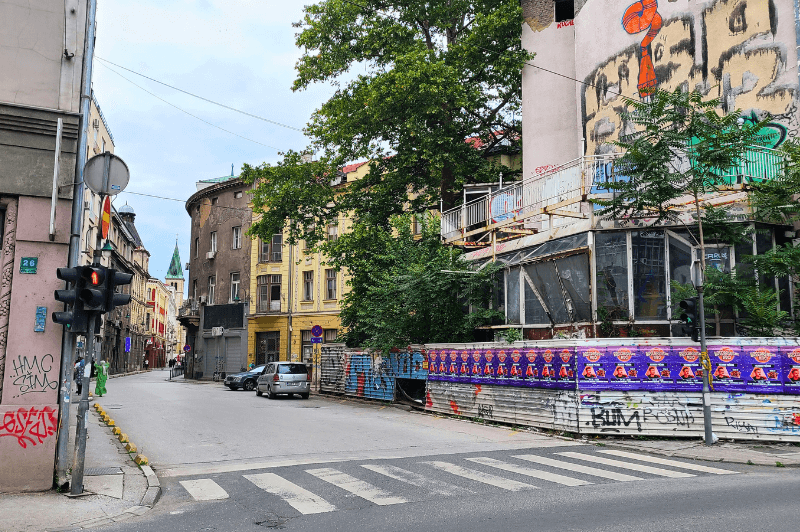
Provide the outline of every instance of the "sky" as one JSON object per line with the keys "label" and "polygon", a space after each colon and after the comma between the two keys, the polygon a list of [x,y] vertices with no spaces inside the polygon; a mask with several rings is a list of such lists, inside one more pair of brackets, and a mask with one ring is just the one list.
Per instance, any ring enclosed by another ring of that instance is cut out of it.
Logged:
{"label": "sky", "polygon": [[[115,152],[130,168],[130,181],[126,190],[114,199],[116,209],[127,203],[136,211],[136,226],[150,255],[150,276],[164,279],[177,240],[182,261],[188,262],[190,250],[190,218],[185,209],[185,202],[196,190],[196,181],[230,175],[232,163],[237,176],[244,162],[253,165],[277,162],[280,151],[304,149],[310,142],[302,133],[230,111],[179,92],[106,63],[101,58],[179,88],[244,111],[297,128],[304,128],[311,114],[335,91],[323,84],[298,93],[291,92],[295,64],[302,52],[294,45],[296,31],[291,24],[302,19],[304,2],[293,0],[136,0],[98,0],[96,46],[93,79],[94,92],[114,138]],[[219,130],[178,110],[174,106],[247,139]],[[133,192],[182,200],[173,201],[132,194]]]}

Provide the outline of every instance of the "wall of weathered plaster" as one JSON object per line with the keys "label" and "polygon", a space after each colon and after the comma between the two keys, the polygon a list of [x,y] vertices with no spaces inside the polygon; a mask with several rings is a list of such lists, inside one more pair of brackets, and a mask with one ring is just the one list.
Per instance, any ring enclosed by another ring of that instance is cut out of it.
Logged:
{"label": "wall of weathered plaster", "polygon": [[[48,240],[50,199],[23,197],[18,198],[18,211],[14,236],[3,240],[3,255],[7,254],[13,245],[14,258],[11,269],[3,269],[3,283],[10,283],[11,289],[8,303],[0,302],[9,309],[2,392],[0,399],[0,457],[0,492],[21,491],[39,491],[49,489],[52,485],[56,439],[62,327],[53,323],[50,316],[53,311],[62,310],[63,306],[54,300],[54,291],[63,288],[63,283],[54,276],[55,268],[67,265],[68,231],[59,231],[54,242]],[[62,200],[57,207],[57,227],[68,228],[71,214],[69,201]],[[24,257],[38,257],[37,274],[20,274],[20,260]],[[46,307],[44,332],[34,332],[37,307]],[[6,225],[7,236],[11,236]]]}
{"label": "wall of weathered plaster", "polygon": [[[524,0],[523,45],[538,55],[533,62],[569,76],[573,68],[579,93],[578,106],[572,104],[572,94],[567,91],[547,91],[544,83],[532,83],[532,76],[524,77],[523,91],[536,91],[538,98],[525,100],[524,119],[530,124],[525,132],[526,178],[543,163],[541,158],[552,152],[545,138],[570,125],[564,117],[554,119],[547,114],[551,108],[570,109],[577,114],[580,127],[579,138],[584,138],[586,155],[602,153],[612,149],[606,144],[632,129],[621,119],[628,106],[623,97],[639,100],[646,97],[648,87],[697,89],[711,97],[721,97],[725,112],[740,109],[746,118],[762,118],[770,113],[774,124],[766,134],[764,145],[775,146],[798,131],[798,78],[793,6],[792,0],[760,0],[652,1],[644,8],[627,0],[590,0],[577,4],[574,26],[561,26],[574,32],[571,63],[565,58],[564,44],[554,47],[551,33],[560,25],[543,15],[553,4],[548,0]],[[561,83],[556,75],[548,74],[553,83]],[[563,163],[572,157],[564,157],[550,164]]]}

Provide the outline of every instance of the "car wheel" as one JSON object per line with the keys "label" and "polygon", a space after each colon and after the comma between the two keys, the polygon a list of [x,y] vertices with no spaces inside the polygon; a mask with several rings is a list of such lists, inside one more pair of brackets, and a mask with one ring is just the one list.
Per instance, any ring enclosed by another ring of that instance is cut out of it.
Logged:
{"label": "car wheel", "polygon": [[270,399],[275,399],[276,397],[277,396],[273,393],[272,388],[270,385],[267,390],[267,397]]}
{"label": "car wheel", "polygon": [[252,391],[255,387],[255,382],[251,380],[246,380],[243,385],[243,389],[246,391]]}
{"label": "car wheel", "polygon": [[300,394],[300,397],[303,399],[309,399],[310,395],[310,393],[306,392],[308,393],[304,393]]}
{"label": "car wheel", "polygon": [[258,386],[256,384],[255,391],[256,396],[261,397],[263,394]]}

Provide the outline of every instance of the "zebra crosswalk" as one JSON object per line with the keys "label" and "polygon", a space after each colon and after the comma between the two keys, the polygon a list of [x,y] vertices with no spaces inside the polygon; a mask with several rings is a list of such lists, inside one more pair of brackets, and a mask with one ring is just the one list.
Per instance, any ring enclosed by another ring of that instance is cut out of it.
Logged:
{"label": "zebra crosswalk", "polygon": [[[402,467],[386,463],[328,464],[336,467],[298,466],[290,469],[241,475],[244,479],[273,498],[270,504],[278,508],[284,503],[303,515],[334,512],[359,500],[364,504],[383,506],[403,504],[436,496],[451,497],[470,495],[482,490],[522,492],[541,488],[589,486],[596,483],[641,481],[654,478],[681,479],[702,475],[725,475],[738,473],[731,470],[618,450],[606,449],[591,453],[567,451],[552,453],[556,457],[533,454],[515,454],[500,457],[478,456],[450,457],[446,460],[424,460],[405,462]],[[187,480],[179,481],[187,494],[196,502],[229,499],[228,489],[241,489],[233,474],[228,478]]]}

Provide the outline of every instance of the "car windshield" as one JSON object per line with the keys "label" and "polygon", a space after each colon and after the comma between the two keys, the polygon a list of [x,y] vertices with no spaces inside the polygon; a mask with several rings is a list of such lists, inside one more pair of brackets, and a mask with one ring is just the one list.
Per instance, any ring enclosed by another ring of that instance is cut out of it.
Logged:
{"label": "car windshield", "polygon": [[260,373],[264,371],[265,365],[260,366],[256,367],[254,369],[247,371],[250,373]]}
{"label": "car windshield", "polygon": [[304,364],[280,364],[277,369],[277,373],[282,374],[307,374],[307,366]]}

